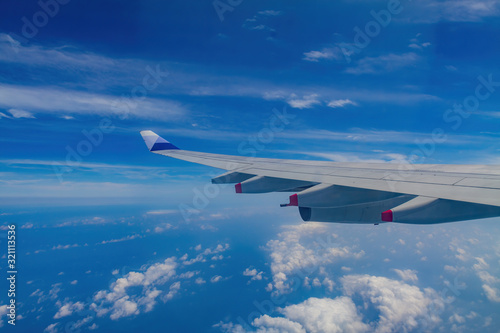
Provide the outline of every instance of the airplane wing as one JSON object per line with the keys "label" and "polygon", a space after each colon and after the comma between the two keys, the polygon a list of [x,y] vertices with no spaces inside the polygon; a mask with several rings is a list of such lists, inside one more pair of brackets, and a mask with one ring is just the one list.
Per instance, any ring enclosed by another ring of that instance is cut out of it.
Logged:
{"label": "airplane wing", "polygon": [[352,163],[260,158],[254,158],[189,151],[180,149],[151,131],[140,131],[143,139],[151,152],[170,157],[226,170],[227,172],[212,179],[212,183],[219,184],[234,183],[236,193],[292,192],[288,203],[281,206],[297,206],[303,221],[353,223],[370,223],[395,222],[415,224],[428,224],[459,221],[500,216],[500,166],[482,165],[387,164],[383,163]]}

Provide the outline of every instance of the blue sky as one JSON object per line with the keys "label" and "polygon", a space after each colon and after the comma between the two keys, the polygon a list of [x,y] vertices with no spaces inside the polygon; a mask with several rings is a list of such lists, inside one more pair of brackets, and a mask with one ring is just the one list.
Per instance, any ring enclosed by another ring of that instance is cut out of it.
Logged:
{"label": "blue sky", "polygon": [[[316,261],[322,285],[291,294],[287,304],[317,309],[330,306],[360,322],[356,330],[384,330],[379,305],[373,304],[374,313],[356,313],[350,305],[351,296],[356,307],[392,279],[402,290],[412,286],[420,289],[424,313],[430,303],[443,301],[424,291],[426,287],[439,293],[448,274],[463,272],[471,288],[432,322],[471,332],[484,323],[493,331],[500,325],[488,318],[498,307],[498,245],[489,235],[498,235],[498,228],[485,221],[476,228],[477,237],[460,238],[467,225],[424,228],[417,236],[398,228],[392,246],[403,240],[406,254],[422,251],[415,244],[443,231],[442,242],[457,245],[438,247],[435,266],[445,273],[430,273],[427,266],[407,266],[402,258],[389,258],[395,265],[378,270],[366,269],[366,256],[356,254],[371,248],[356,249],[353,244],[369,238],[362,227],[326,226],[302,230],[297,212],[278,208],[288,195],[236,196],[228,186],[195,213],[192,224],[185,225],[177,207],[191,203],[218,170],[149,154],[138,132],[149,128],[183,149],[249,156],[249,146],[260,157],[405,163],[499,164],[500,80],[499,1],[318,1],[314,2],[266,1],[62,1],[58,2],[8,1],[0,15],[0,195],[5,215],[0,215],[3,227],[12,221],[24,226],[31,256],[44,246],[55,253],[74,251],[84,258],[87,248],[83,245],[121,239],[101,246],[117,246],[116,265],[103,264],[94,279],[78,293],[71,289],[71,280],[82,280],[88,269],[67,280],[44,271],[43,278],[55,281],[37,286],[25,295],[35,303],[44,302],[43,310],[26,304],[25,316],[35,328],[62,330],[63,324],[54,317],[66,303],[66,309],[91,308],[87,298],[112,287],[110,272],[118,269],[124,278],[175,256],[175,263],[184,268],[181,257],[202,243],[203,251],[227,244],[234,258],[250,250],[248,265],[226,264],[228,270],[202,276],[208,282],[213,276],[229,277],[227,290],[239,290],[243,271],[262,273],[258,289],[264,299],[280,288],[278,256],[294,245],[286,240],[290,232],[305,232],[304,251],[314,245],[314,233],[333,233],[351,241],[333,248],[348,246],[344,258],[356,260],[351,268],[333,258]],[[161,245],[172,229],[183,234],[176,248],[166,248],[153,262],[151,249],[129,266],[118,253],[128,242],[144,248],[153,234]],[[248,289],[241,309],[216,313],[192,330],[239,330],[237,318],[252,312],[252,289]],[[110,232],[121,217],[124,222],[115,238],[62,240],[76,232],[90,232],[85,221],[95,218],[113,222],[103,229]],[[309,325],[283,306],[281,310],[259,320],[254,328],[280,324],[270,317],[288,318],[284,325]],[[289,115],[285,129],[255,146],[255,142],[269,126],[269,120],[276,112]],[[267,226],[252,245],[234,250],[242,232],[255,220]],[[188,311],[189,305],[216,293],[211,288],[206,296],[176,297],[180,308]],[[157,287],[174,288],[188,270],[179,269]],[[458,249],[471,251],[475,241],[485,242],[473,255],[452,261]],[[109,329],[123,318],[110,318],[108,313],[101,322],[81,323]],[[58,282],[67,287],[59,298],[35,296],[43,291],[46,296]],[[144,308],[122,317],[137,326],[144,319]],[[179,294],[200,295],[192,288],[199,273],[193,273],[191,285],[179,288]],[[151,318],[156,324],[169,301],[153,307]],[[419,318],[416,326],[402,322],[387,330],[422,328]],[[39,234],[47,237],[53,230],[56,236],[44,245],[37,243]],[[472,299],[482,310],[473,315],[466,306]],[[327,295],[333,301],[322,304],[307,299]],[[225,237],[209,229],[221,222]],[[171,317],[174,327],[182,327],[183,320]],[[368,255],[369,260],[387,260],[387,256]],[[128,295],[136,302],[146,294]],[[272,241],[283,242],[283,248],[272,247]],[[58,227],[69,219],[81,222]],[[373,248],[386,246],[378,239]],[[436,133],[445,134],[445,139],[436,139]],[[207,243],[198,239],[208,233]],[[350,275],[358,276],[347,281],[342,277]],[[228,221],[241,221],[234,228]],[[221,308],[230,309],[230,299]],[[59,255],[62,263],[71,258]],[[205,272],[206,266],[193,271]]]}

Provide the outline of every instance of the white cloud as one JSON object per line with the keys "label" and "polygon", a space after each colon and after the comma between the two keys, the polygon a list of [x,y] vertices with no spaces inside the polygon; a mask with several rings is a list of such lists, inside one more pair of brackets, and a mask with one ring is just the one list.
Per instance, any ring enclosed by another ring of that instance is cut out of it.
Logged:
{"label": "white cloud", "polygon": [[395,71],[405,67],[413,66],[421,59],[416,53],[410,52],[411,53],[397,54],[390,54],[384,55],[377,57],[366,57],[358,61],[356,67],[351,67],[346,69],[346,73],[355,74],[357,75],[362,74],[376,74]]}
{"label": "white cloud", "polygon": [[[229,244],[225,243],[227,244],[219,244],[214,248],[209,248],[205,249],[202,253],[198,254],[196,257],[189,260],[188,261],[186,256],[183,260],[183,264],[186,265],[191,265],[195,263],[202,262],[206,262],[206,257],[210,255],[212,255],[212,260],[220,260],[224,258],[220,256],[213,256],[214,254],[218,254],[226,251],[230,248]],[[199,249],[197,245],[197,251],[201,251],[201,245],[199,245]]]}
{"label": "white cloud", "polygon": [[218,275],[214,276],[210,279],[210,281],[211,283],[215,283],[220,281],[224,278],[222,276]]}
{"label": "white cloud", "polygon": [[279,239],[269,241],[266,246],[270,252],[271,262],[271,270],[273,278],[273,286],[277,293],[288,293],[291,289],[289,278],[305,275],[311,277],[314,273],[319,271],[322,266],[331,264],[341,259],[346,258],[356,259],[364,255],[364,251],[356,251],[350,247],[332,243],[333,236],[327,234],[327,228],[324,224],[318,223],[308,223],[295,226],[289,226],[285,227],[285,231],[278,234]]}
{"label": "white cloud", "polygon": [[262,10],[264,11],[260,11],[255,15],[252,18],[246,19],[242,26],[244,28],[251,30],[259,30],[274,31],[276,30],[272,28],[265,24],[261,23],[263,21],[267,21],[272,17],[280,16],[282,13],[281,11],[271,10]]}
{"label": "white cloud", "polygon": [[449,265],[445,265],[444,268],[444,270],[451,273],[455,273],[458,272],[458,268],[454,266]]}
{"label": "white cloud", "polygon": [[480,271],[476,273],[478,274],[478,276],[481,280],[483,282],[489,284],[499,283],[500,281],[500,279],[496,278],[486,271]]}
{"label": "white cloud", "polygon": [[121,242],[131,240],[138,238],[142,238],[142,236],[137,234],[133,234],[135,235],[131,235],[127,236],[117,239],[106,240],[99,243],[98,244],[104,245],[104,244]]}
{"label": "white cloud", "polygon": [[80,247],[79,246],[78,244],[68,244],[64,245],[58,244],[60,245],[54,246],[53,245],[52,250],[64,250],[76,247]]}
{"label": "white cloud", "polygon": [[499,16],[500,12],[499,8],[500,2],[497,0],[446,0],[442,1],[426,0],[422,0],[410,4],[405,11],[405,15],[409,15],[409,20],[415,23],[435,23],[443,21],[460,22],[479,22],[486,18]]}
{"label": "white cloud", "polygon": [[450,316],[448,320],[452,323],[455,322],[459,324],[461,324],[465,323],[465,318],[461,316],[456,313],[451,316]]}
{"label": "white cloud", "polygon": [[169,215],[178,213],[178,211],[176,210],[171,209],[167,210],[154,210],[146,212],[147,215]]}
{"label": "white cloud", "polygon": [[243,273],[244,276],[248,276],[252,277],[251,280],[262,280],[262,276],[264,272],[262,271],[258,272],[257,269],[253,268],[255,269],[246,268],[244,272]]}
{"label": "white cloud", "polygon": [[287,102],[291,107],[301,109],[313,108],[316,105],[318,105],[322,103],[318,100],[318,95],[316,94],[312,94],[303,96],[302,98],[298,98],[295,94],[292,94],[288,100],[287,101]]}
{"label": "white cloud", "polygon": [[417,272],[416,270],[406,269],[407,270],[394,269],[394,271],[398,274],[400,278],[404,281],[418,282]]}
{"label": "white cloud", "polygon": [[497,16],[500,14],[499,7],[500,2],[497,0],[449,0],[436,4],[441,14],[441,18],[448,21],[467,22],[481,21],[483,18]]}
{"label": "white cloud", "polygon": [[[62,283],[56,283],[51,285],[52,288],[49,291],[49,297],[54,300],[58,298],[58,295],[61,290],[60,286],[61,288]],[[61,275],[60,273],[59,275]]]}
{"label": "white cloud", "polygon": [[[71,329],[69,330],[74,331],[75,331],[87,324],[91,322],[94,319],[93,316],[88,316],[84,318],[73,323],[70,327]],[[90,327],[89,328],[90,330]]]}
{"label": "white cloud", "polygon": [[211,249],[212,248],[208,248],[202,253],[205,255],[217,254],[218,253],[224,252],[230,248],[230,245],[226,243],[224,244],[218,244],[215,248]]}
{"label": "white cloud", "polygon": [[176,296],[179,292],[181,285],[182,284],[178,281],[170,285],[169,292],[161,299],[165,302],[170,300]]}
{"label": "white cloud", "polygon": [[15,118],[35,118],[33,114],[27,111],[18,109],[9,109],[8,112]]}
{"label": "white cloud", "polygon": [[487,298],[492,302],[500,302],[500,290],[496,288],[486,284],[483,284],[482,287],[485,293]]}
{"label": "white cloud", "polygon": [[58,311],[54,316],[53,318],[55,319],[59,319],[68,316],[72,315],[74,311],[79,311],[83,310],[84,306],[84,304],[80,302],[72,303],[73,302],[68,302],[61,306]]}
{"label": "white cloud", "polygon": [[[138,314],[142,311],[147,312],[152,310],[156,303],[156,299],[164,292],[158,289],[158,288],[165,284],[175,276],[178,265],[175,258],[173,257],[158,263],[145,267],[143,272],[131,271],[111,284],[109,290],[101,290],[96,293],[93,298],[94,302],[90,307],[97,312],[97,316],[103,316],[109,314],[111,319],[115,320],[124,317]],[[179,291],[180,283],[174,282],[162,298],[165,302],[171,298]],[[140,287],[139,290],[131,287]]]}
{"label": "white cloud", "polygon": [[327,106],[333,108],[342,108],[348,105],[358,106],[356,105],[358,104],[354,102],[349,99],[341,99],[337,100],[333,100],[328,103]]}
{"label": "white cloud", "polygon": [[325,277],[322,282],[322,284],[329,292],[333,292],[333,289],[335,285],[335,282],[327,277]]}
{"label": "white cloud", "polygon": [[58,332],[58,328],[56,327],[60,324],[58,323],[54,323],[52,324],[51,324],[44,329],[44,332],[49,333],[56,333]]}
{"label": "white cloud", "polygon": [[286,318],[278,317],[271,317],[267,315],[263,315],[252,322],[252,325],[259,328],[258,332],[277,333],[306,333],[306,331],[301,324],[293,321]]}
{"label": "white cloud", "polygon": [[206,282],[203,278],[199,277],[195,280],[195,283],[201,285],[201,284],[205,284]]}
{"label": "white cloud", "polygon": [[176,229],[176,227],[175,227],[169,223],[163,223],[160,225],[155,227],[154,232],[159,233],[161,233],[167,230],[174,229]]}
{"label": "white cloud", "polygon": [[95,114],[103,116],[127,117],[131,117],[151,119],[160,119],[179,120],[188,112],[186,108],[177,102],[163,99],[147,98],[126,99],[113,96],[66,89],[30,86],[1,85],[0,90],[0,107],[6,108],[10,108],[10,111],[15,110],[13,115],[26,118],[34,118],[30,112],[39,112],[55,114]]}
{"label": "white cloud", "polygon": [[[285,316],[283,317],[272,317],[268,315],[263,315],[257,318],[251,323],[256,329],[256,333],[338,333],[342,332],[353,333],[366,332],[370,331],[370,326],[362,321],[362,317],[358,312],[354,303],[349,297],[338,297],[334,299],[326,298],[317,298],[311,297],[303,302],[295,305],[290,305],[284,308],[277,310]],[[233,333],[247,332],[241,325],[237,325],[230,323],[219,323],[217,326],[222,328],[226,332],[235,332]]]}
{"label": "white cloud", "polygon": [[320,51],[314,51],[305,52],[304,55],[303,60],[311,62],[318,62],[321,60],[338,60],[342,59],[343,56],[339,48],[324,48]]}
{"label": "white cloud", "polygon": [[12,119],[12,117],[2,112],[0,112],[0,119],[3,118]]}
{"label": "white cloud", "polygon": [[431,327],[440,321],[435,310],[444,307],[443,301],[434,290],[429,288],[421,290],[417,287],[406,284],[399,281],[381,277],[366,275],[350,275],[341,278],[344,292],[347,296],[352,296],[356,294],[360,295],[364,301],[373,304],[380,312],[377,328],[376,332],[412,331],[417,329],[420,325],[426,325],[426,327]]}
{"label": "white cloud", "polygon": [[0,308],[0,327],[4,326],[3,325],[3,319],[7,317],[5,316],[8,312],[7,305],[1,305]]}
{"label": "white cloud", "polygon": [[274,10],[262,10],[264,11],[259,11],[258,14],[265,16],[278,16],[282,15],[283,12],[282,11]]}
{"label": "white cloud", "polygon": [[361,332],[369,330],[369,326],[362,322],[361,316],[357,311],[355,304],[347,297],[339,297],[334,299],[324,298],[310,298],[302,303],[288,306],[280,310],[288,319],[299,323],[304,327],[307,332],[315,333],[316,332]]}
{"label": "white cloud", "polygon": [[[162,71],[168,69],[170,76],[164,79],[154,92],[162,98],[156,98],[150,95],[143,99],[128,100],[107,94],[111,86],[117,90],[130,89],[141,82],[142,77],[147,74],[144,68],[156,66],[139,59],[114,59],[90,53],[70,47],[60,47],[51,49],[39,46],[27,46],[19,45],[17,52],[13,54],[10,36],[3,34],[0,43],[0,62],[17,62],[27,66],[55,67],[59,71],[63,68],[71,68],[64,74],[74,76],[71,81],[79,83],[60,88],[51,86],[27,86],[3,85],[0,89],[0,107],[23,110],[27,112],[51,114],[71,119],[78,114],[86,114],[114,117],[128,115],[133,118],[158,119],[172,121],[183,120],[190,112],[188,107],[176,100],[178,95],[205,96],[237,96],[257,98],[285,99],[294,93],[305,95],[318,94],[318,100],[340,96],[361,101],[377,101],[385,104],[389,101],[395,104],[407,104],[431,99],[436,97],[423,94],[377,91],[370,89],[352,89],[348,87],[306,87],[287,84],[275,84],[265,79],[253,79],[242,76],[212,76],[211,71],[194,64],[162,63]],[[299,97],[293,104],[301,107],[308,106]],[[258,16],[270,18],[270,14]],[[11,117],[4,113],[0,116]]]}
{"label": "white cloud", "polygon": [[137,303],[134,302],[129,300],[129,296],[125,296],[115,301],[111,310],[110,319],[114,320],[136,314],[139,314],[139,309],[138,311]]}
{"label": "white cloud", "polygon": [[484,259],[480,257],[476,257],[477,263],[473,265],[473,267],[474,269],[479,271],[480,270],[485,270],[489,268],[489,263],[488,265]]}
{"label": "white cloud", "polygon": [[482,287],[485,294],[488,300],[492,302],[500,302],[500,289],[494,285],[500,283],[500,279],[493,276],[486,270],[490,268],[490,265],[481,257],[475,257],[477,262],[473,265],[473,269],[475,270],[477,275],[483,283]]}

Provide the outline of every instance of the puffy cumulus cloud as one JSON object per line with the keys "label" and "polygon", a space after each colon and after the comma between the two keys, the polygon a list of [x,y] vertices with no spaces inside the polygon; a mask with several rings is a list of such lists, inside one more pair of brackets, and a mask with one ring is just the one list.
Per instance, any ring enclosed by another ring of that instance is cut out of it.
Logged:
{"label": "puffy cumulus cloud", "polygon": [[489,264],[482,258],[480,257],[476,257],[477,263],[473,265],[473,267],[474,269],[479,271],[481,270],[485,270],[489,268]]}
{"label": "puffy cumulus cloud", "polygon": [[197,284],[202,285],[200,284],[204,284],[207,282],[202,278],[200,277],[196,279],[195,282]]}
{"label": "puffy cumulus cloud", "polygon": [[288,306],[280,310],[287,318],[302,325],[307,332],[315,333],[318,332],[363,332],[368,330],[369,326],[362,322],[362,317],[358,312],[354,303],[349,297],[338,297],[334,299],[326,298],[310,298],[302,303],[295,305]]}
{"label": "puffy cumulus cloud", "polygon": [[[442,321],[438,316],[444,308],[444,300],[436,291],[430,288],[421,289],[403,282],[385,277],[365,275],[346,275],[340,279],[342,295],[335,298],[318,298],[312,297],[299,304],[290,305],[277,309],[281,316],[262,315],[247,323],[220,323],[214,326],[220,327],[222,331],[235,333],[246,332],[264,333],[295,332],[319,333],[324,332],[373,332],[377,333],[423,331],[431,331]],[[459,323],[463,321],[464,317],[456,316],[448,319],[448,322]],[[466,317],[474,318],[476,314],[472,313]],[[316,279],[311,284],[318,284],[320,279]]]}
{"label": "puffy cumulus cloud", "polygon": [[258,332],[279,333],[306,333],[302,325],[296,322],[290,320],[286,318],[278,317],[272,317],[265,315],[254,320],[252,324],[253,325],[259,328]]}
{"label": "puffy cumulus cloud", "polygon": [[394,270],[402,280],[407,281],[416,282],[418,281],[417,272],[416,270],[406,269],[407,270],[394,269]]}
{"label": "puffy cumulus cloud", "polygon": [[256,269],[251,269],[249,268],[251,267],[247,268],[246,269],[243,273],[244,276],[248,276],[251,277],[251,280],[262,280],[263,276],[262,276],[264,272],[262,271],[258,272],[258,270]]}
{"label": "puffy cumulus cloud", "polygon": [[158,289],[176,276],[176,269],[178,266],[175,256],[149,266],[142,272],[131,271],[111,284],[109,290],[101,290],[96,293],[93,298],[94,303],[89,306],[96,311],[98,316],[103,316],[109,314],[110,318],[114,320],[152,310],[156,304],[156,300],[162,293],[166,294],[161,298],[165,302],[171,299],[176,295],[180,288],[180,282],[174,282],[170,287],[168,293]]}
{"label": "puffy cumulus cloud", "polygon": [[[294,278],[312,277],[315,272],[320,272],[324,266],[346,258],[357,259],[364,255],[364,251],[356,251],[352,248],[347,246],[342,246],[332,241],[336,236],[327,233],[327,227],[319,223],[308,223],[295,226],[287,226],[285,231],[278,234],[279,239],[270,241],[265,245],[270,252],[271,262],[271,270],[273,278],[273,285],[277,293],[287,293],[291,291],[292,286],[292,282],[296,282]],[[330,286],[333,284],[327,281],[325,285]]]}
{"label": "puffy cumulus cloud", "polygon": [[[207,256],[211,256],[212,261],[213,260],[219,260],[223,259],[223,256],[219,255],[215,256],[213,255],[219,254],[226,251],[230,248],[230,244],[224,243],[226,244],[218,244],[216,247],[212,248],[207,248],[196,256],[197,257],[187,260],[188,257],[187,254],[181,258],[183,262],[184,265],[191,265],[195,263],[202,262],[206,262],[207,260]],[[197,245],[195,248],[196,251],[200,251],[202,250],[201,245]]]}
{"label": "puffy cumulus cloud", "polygon": [[54,316],[53,318],[55,319],[59,319],[68,316],[72,315],[74,311],[79,311],[83,310],[84,306],[84,304],[80,302],[72,303],[73,302],[69,302],[62,305],[60,305],[60,307],[58,311]]}
{"label": "puffy cumulus cloud", "polygon": [[249,332],[251,328],[251,332],[266,333],[327,333],[348,332],[357,333],[370,331],[370,326],[362,321],[362,315],[358,313],[355,303],[348,297],[341,296],[334,299],[328,298],[316,298],[312,297],[301,303],[285,307],[278,310],[284,317],[272,317],[268,315],[263,315],[255,319],[251,324],[255,329],[248,327],[244,327],[238,324],[228,323],[220,323],[216,325],[226,332],[238,333],[241,332]]}
{"label": "puffy cumulus cloud", "polygon": [[181,283],[178,281],[170,285],[169,292],[161,299],[165,302],[172,299],[173,297],[177,295],[181,287]]}
{"label": "puffy cumulus cloud", "polygon": [[500,302],[500,290],[487,284],[483,284],[483,286],[482,287],[488,299],[489,300],[493,302]]}
{"label": "puffy cumulus cloud", "polygon": [[136,314],[139,314],[137,303],[134,302],[129,300],[129,296],[125,296],[115,301],[111,310],[110,318],[113,320],[119,319],[119,318],[128,316]]}
{"label": "puffy cumulus cloud", "polygon": [[[70,330],[71,331],[75,331],[83,327],[91,322],[94,318],[92,316],[88,316],[84,318],[75,322],[71,325],[69,326]],[[95,323],[94,324],[95,326]],[[90,330],[90,327],[89,328]]]}
{"label": "puffy cumulus cloud", "polygon": [[480,257],[475,257],[477,262],[473,265],[473,269],[475,270],[477,275],[483,283],[482,287],[485,294],[488,300],[492,302],[500,302],[500,289],[496,285],[500,283],[500,279],[496,278],[487,271],[491,267],[484,259]]}
{"label": "puffy cumulus cloud", "polygon": [[375,332],[384,332],[411,331],[421,327],[429,328],[437,324],[440,320],[436,310],[444,307],[444,300],[433,289],[429,288],[422,290],[417,287],[395,280],[384,277],[365,275],[349,275],[341,278],[344,292],[347,296],[360,295],[365,303],[365,308],[370,305],[375,307],[380,313],[379,318]]}
{"label": "puffy cumulus cloud", "polygon": [[59,324],[60,323],[54,323],[52,324],[51,324],[44,329],[44,332],[47,333],[54,333],[58,332],[58,328],[57,328]]}

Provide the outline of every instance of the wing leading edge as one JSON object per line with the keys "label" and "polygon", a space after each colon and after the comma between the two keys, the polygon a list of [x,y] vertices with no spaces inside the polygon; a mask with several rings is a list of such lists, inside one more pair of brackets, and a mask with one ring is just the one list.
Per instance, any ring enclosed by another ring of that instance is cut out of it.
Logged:
{"label": "wing leading edge", "polygon": [[297,192],[290,196],[290,202],[281,206],[297,206],[303,221],[353,223],[371,223],[396,222],[416,224],[426,224],[450,222],[500,216],[500,166],[472,165],[404,165],[403,171],[400,164],[368,163],[349,163],[258,158],[206,153],[182,150],[150,130],[140,132],[149,150],[154,153],[225,170],[226,173],[212,179],[212,183],[221,184],[235,183],[235,193]]}

